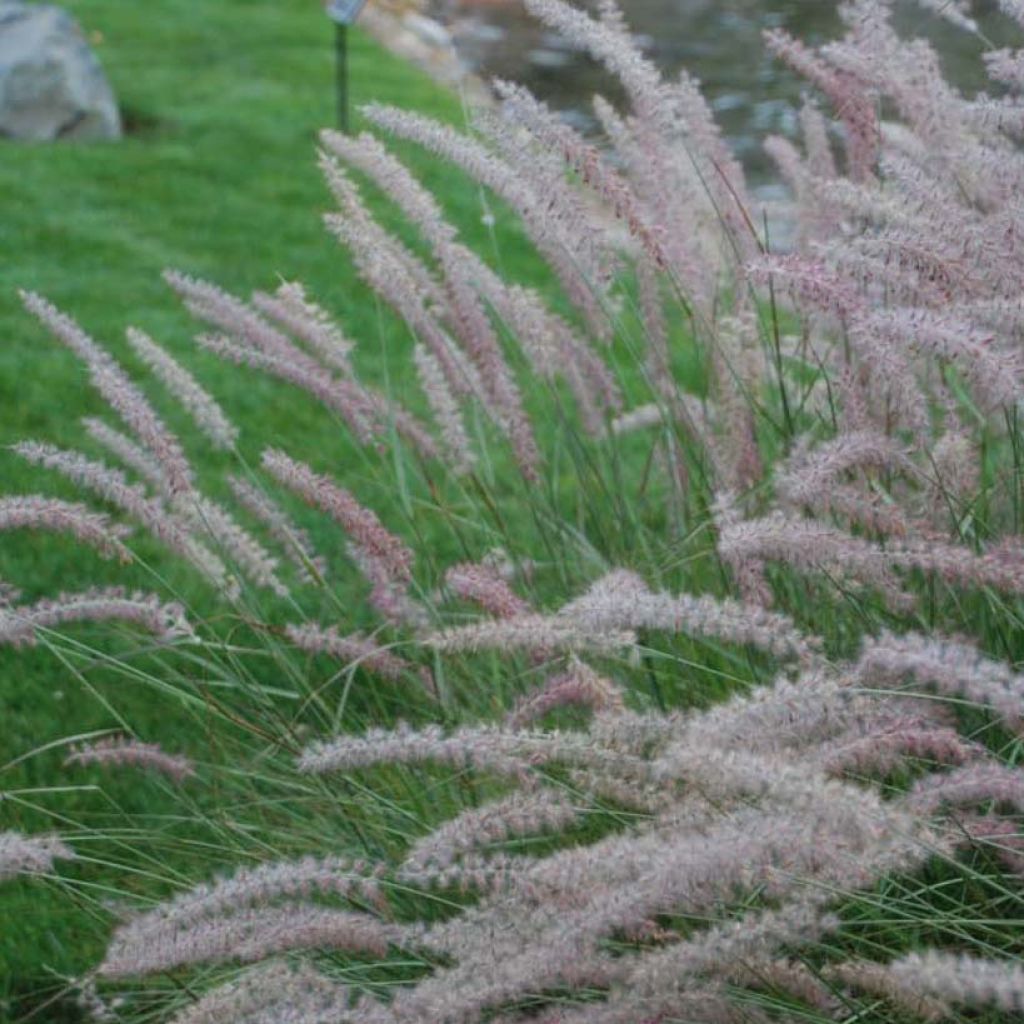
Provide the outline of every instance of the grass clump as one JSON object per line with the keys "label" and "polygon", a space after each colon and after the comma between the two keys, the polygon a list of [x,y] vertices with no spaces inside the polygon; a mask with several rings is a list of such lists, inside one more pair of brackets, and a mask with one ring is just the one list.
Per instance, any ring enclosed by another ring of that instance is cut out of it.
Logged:
{"label": "grass clump", "polygon": [[[199,345],[244,378],[304,392],[301,423],[227,422],[236,412],[211,372],[199,384],[145,343],[146,363],[163,369],[142,387],[49,300],[29,290],[25,306],[79,358],[113,414],[84,457],[43,438],[13,452],[93,498],[129,549],[141,594],[86,591],[43,602],[5,590],[2,624],[17,643],[38,645],[97,700],[118,736],[76,736],[68,770],[148,771],[161,803],[132,807],[132,792],[103,808],[22,783],[27,770],[50,773],[69,738],[19,761],[10,799],[25,815],[4,838],[10,865],[110,925],[106,953],[53,993],[102,1019],[531,1022],[1013,1019],[1024,1003],[1019,957],[1022,676],[1016,407],[1023,391],[1013,228],[1024,163],[1015,141],[1019,53],[992,54],[987,64],[1010,98],[963,98],[947,85],[928,45],[899,37],[881,0],[846,5],[847,36],[815,51],[776,31],[766,42],[818,90],[836,120],[807,105],[802,144],[767,141],[797,200],[795,250],[779,254],[694,81],[664,82],[635,46],[613,3],[591,16],[559,0],[527,0],[530,11],[605,62],[623,81],[628,111],[596,102],[611,148],[598,149],[513,85],[465,130],[377,102],[363,109],[375,135],[320,134],[320,164],[337,208],[324,218],[359,276],[362,315],[331,314],[331,288],[204,279],[202,265],[173,267],[164,277],[200,324]],[[448,161],[499,214],[498,223],[465,225],[422,153]],[[174,711],[177,734],[121,711],[125,683]],[[172,396],[229,452],[201,459]],[[32,504],[40,529],[69,521],[49,496]]]}

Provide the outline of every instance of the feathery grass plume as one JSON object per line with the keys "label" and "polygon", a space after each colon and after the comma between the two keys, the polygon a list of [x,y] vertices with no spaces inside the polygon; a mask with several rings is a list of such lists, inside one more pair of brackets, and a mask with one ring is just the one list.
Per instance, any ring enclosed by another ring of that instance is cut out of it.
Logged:
{"label": "feathery grass plume", "polygon": [[648,403],[634,408],[619,415],[612,422],[610,428],[612,436],[622,436],[655,426],[659,426],[665,423],[665,414],[663,409],[655,403]]}
{"label": "feathery grass plume", "polygon": [[230,421],[220,406],[196,380],[192,374],[182,366],[149,336],[145,332],[129,326],[126,333],[129,344],[140,360],[160,379],[175,398],[191,415],[195,423],[215,447],[227,450],[233,449],[238,437],[238,430]]}
{"label": "feathery grass plume", "polygon": [[709,596],[674,595],[652,592],[638,575],[626,570],[616,570],[599,579],[583,596],[573,599],[558,611],[559,618],[593,631],[652,629],[723,640],[762,649],[780,658],[795,658],[808,663],[816,660],[819,641],[800,632],[788,616],[768,611],[762,607]]}
{"label": "feathery grass plume", "polygon": [[163,500],[150,496],[142,486],[129,483],[122,472],[96,460],[91,460],[77,452],[40,442],[24,441],[12,446],[11,450],[29,462],[52,470],[113,505],[142,526],[158,541],[193,565],[207,580],[230,596],[235,590],[220,559],[194,537],[178,516],[171,514]]}
{"label": "feathery grass plume", "polygon": [[21,874],[32,875],[43,875],[53,872],[53,862],[58,859],[75,859],[75,852],[54,835],[28,835],[15,831],[2,831],[0,835],[0,881],[7,880]]}
{"label": "feathery grass plume", "polygon": [[408,582],[396,576],[384,561],[356,542],[350,542],[345,546],[350,559],[372,588],[367,602],[387,622],[395,626],[417,630],[425,628],[431,620],[430,612],[422,603],[410,595]]}
{"label": "feathery grass plume", "polygon": [[993,853],[1002,863],[1009,873],[1024,877],[1024,832],[1018,822],[992,814],[956,817],[951,826],[971,844]]}
{"label": "feathery grass plume", "polygon": [[1024,90],[1024,51],[1003,48],[982,54],[988,75],[995,80],[1004,84],[1018,91]]}
{"label": "feathery grass plume", "polygon": [[348,381],[334,379],[317,364],[293,360],[285,356],[273,354],[239,344],[228,336],[200,334],[195,339],[199,346],[222,358],[239,366],[248,366],[276,377],[303,390],[321,402],[325,407],[338,415],[361,444],[370,445],[376,443],[372,419],[373,411],[361,389]]}
{"label": "feathery grass plume", "polygon": [[[500,342],[479,294],[478,279],[493,276],[473,253],[456,242],[456,232],[447,222],[432,195],[423,188],[402,163],[395,158],[372,136],[364,134],[354,139],[339,133],[323,132],[322,139],[331,152],[374,179],[399,205],[433,247],[443,273],[445,319],[478,371],[480,380],[487,392],[489,406],[497,414],[499,424],[508,434],[524,472],[534,476],[539,453],[533,433],[523,408],[520,391],[501,349]],[[497,289],[504,296],[504,286],[499,282]]]}
{"label": "feathery grass plume", "polygon": [[85,417],[81,422],[87,433],[110,454],[136,473],[157,492],[169,497],[170,489],[166,474],[158,462],[144,449],[125,434],[111,427],[103,421],[92,417]]}
{"label": "feathery grass plume", "polygon": [[912,719],[905,724],[896,723],[886,731],[872,732],[867,735],[855,734],[848,738],[838,737],[836,746],[826,753],[823,764],[831,774],[872,774],[882,777],[889,775],[909,759],[926,760],[947,765],[959,765],[978,758],[981,752],[977,746],[965,741],[955,729],[925,724]]}
{"label": "feathery grass plume", "polygon": [[[703,224],[703,218],[694,217],[693,205],[706,191],[695,187],[687,153],[678,161],[659,138],[659,133],[649,122],[633,117],[624,119],[601,95],[593,97],[594,112],[611,144],[612,151],[653,223],[658,225],[664,262],[662,268],[688,303],[696,303],[702,310],[707,308],[714,286],[712,276],[718,261],[701,251],[701,244],[707,240],[703,232],[692,231],[694,219]],[[684,216],[688,222],[684,228],[682,221]]]}
{"label": "feathery grass plume", "polygon": [[566,164],[562,155],[536,143],[527,132],[490,106],[476,108],[472,113],[472,128],[537,194],[545,196],[548,204],[548,231],[560,230],[576,244],[571,253],[582,277],[599,296],[605,296],[622,264],[622,255],[611,234],[611,224],[594,216],[586,195],[566,173]]}
{"label": "feathery grass plume", "polygon": [[864,313],[866,303],[858,293],[854,283],[828,266],[822,259],[812,255],[807,257],[795,254],[763,256],[749,261],[745,269],[753,281],[775,280],[788,288],[803,312],[817,311],[829,314],[845,323]]}
{"label": "feathery grass plume", "polygon": [[476,459],[471,447],[464,420],[456,398],[436,357],[422,343],[414,346],[413,357],[419,382],[440,432],[447,456],[447,462],[455,474],[461,476],[472,472]]}
{"label": "feathery grass plume", "polygon": [[428,458],[436,455],[436,449],[428,434],[412,416],[349,376],[339,376],[328,366],[301,348],[245,302],[208,283],[167,270],[164,278],[184,300],[187,308],[199,319],[224,333],[211,336],[203,334],[196,339],[199,344],[229,361],[259,369],[303,389],[341,417],[362,444],[378,443],[387,435],[391,424]]}
{"label": "feathery grass plume", "polygon": [[116,557],[123,562],[129,562],[132,556],[121,540],[131,531],[122,524],[113,524],[106,515],[90,509],[85,505],[39,495],[0,496],[0,531],[26,529],[69,533],[82,543],[95,548],[106,557]]}
{"label": "feathery grass plume", "polygon": [[999,762],[985,762],[978,761],[944,773],[936,773],[922,778],[915,784],[907,798],[909,805],[922,814],[932,814],[943,806],[964,807],[988,803],[1012,806],[1017,813],[1024,813],[1024,770],[1007,766]]}
{"label": "feathery grass plume", "polygon": [[496,853],[492,854],[467,854],[454,863],[444,866],[431,864],[421,868],[404,863],[395,871],[395,879],[403,885],[415,886],[426,892],[439,891],[456,891],[463,895],[495,894],[506,890],[511,873],[524,866],[528,857]]}
{"label": "feathery grass plume", "polygon": [[174,511],[188,524],[194,532],[208,537],[216,548],[221,551],[233,567],[237,567],[244,576],[257,586],[264,587],[282,597],[288,596],[289,590],[277,575],[278,560],[266,550],[260,542],[237,523],[223,507],[209,499],[196,494],[176,499],[173,504]]}
{"label": "feathery grass plume", "polygon": [[[822,516],[835,515],[851,526],[858,525],[874,532],[899,537],[907,536],[913,529],[912,520],[897,502],[885,500],[885,496],[872,489],[865,477],[868,471],[875,470],[902,474],[910,480],[918,479],[920,474],[908,457],[893,440],[870,428],[843,432],[833,439],[814,446],[798,443],[789,459],[778,468],[775,475],[776,493],[781,503]],[[860,478],[853,483],[842,483],[845,477],[857,471]]]}
{"label": "feathery grass plume", "polygon": [[507,202],[520,216],[529,236],[559,279],[567,296],[586,318],[589,328],[600,338],[608,337],[610,327],[609,320],[600,300],[600,278],[590,279],[575,258],[578,249],[586,250],[586,241],[581,245],[576,233],[585,225],[567,223],[565,218],[549,218],[548,213],[548,196],[536,190],[532,182],[477,140],[424,116],[377,104],[368,104],[361,109],[371,123],[395,136],[412,141],[449,160]]}
{"label": "feathery grass plume", "polygon": [[957,696],[991,709],[1012,729],[1020,729],[1024,720],[1024,676],[1014,673],[1007,664],[986,657],[969,643],[940,636],[911,633],[898,635],[885,631],[876,639],[866,641],[856,667],[856,678],[861,686],[876,686],[910,681],[918,687],[932,689],[946,696]]}
{"label": "feathery grass plume", "polygon": [[165,270],[163,278],[185,303],[187,309],[198,319],[223,332],[244,347],[255,349],[267,356],[288,361],[294,359],[317,370],[321,367],[315,360],[301,352],[282,332],[274,327],[244,302],[213,284],[172,270]]}
{"label": "feathery grass plume", "polygon": [[515,793],[479,807],[467,809],[415,843],[400,870],[422,871],[432,867],[445,868],[465,855],[486,847],[505,842],[512,838],[565,830],[578,819],[578,811],[566,795],[553,791],[540,790]]}
{"label": "feathery grass plume", "polygon": [[370,915],[299,902],[270,907],[247,908],[226,916],[199,920],[186,931],[181,931],[174,922],[147,929],[145,944],[139,944],[120,930],[115,932],[98,972],[104,978],[121,978],[167,970],[189,965],[229,962],[253,963],[287,951],[317,948],[385,956],[390,945],[400,945],[415,937],[415,929],[382,922]]}
{"label": "feathery grass plume", "polygon": [[501,576],[491,567],[482,563],[460,563],[447,569],[444,577],[446,585],[456,597],[479,606],[490,615],[499,619],[508,619],[529,614],[532,610],[529,602],[518,596]]}
{"label": "feathery grass plume", "polygon": [[80,746],[64,759],[64,766],[85,766],[92,765],[141,767],[161,773],[179,784],[196,773],[191,761],[183,755],[169,754],[156,744],[145,743],[132,738],[115,736]]}
{"label": "feathery grass plume", "polygon": [[355,376],[349,355],[353,345],[339,327],[322,307],[309,298],[301,282],[283,282],[273,294],[256,291],[252,296],[252,303],[260,312],[274,320],[294,337],[306,343],[316,356],[328,366],[349,377]]}
{"label": "feathery grass plume", "polygon": [[916,476],[916,468],[895,440],[870,429],[845,432],[830,440],[809,448],[802,448],[795,452],[776,474],[776,490],[780,497],[795,505],[803,505],[827,511],[827,492],[847,473],[857,470],[886,470]]}
{"label": "feathery grass plume", "polygon": [[763,467],[757,441],[755,409],[758,401],[758,393],[766,376],[757,324],[753,313],[721,318],[712,349],[712,360],[717,400],[714,407],[714,420],[718,433],[717,442],[708,447],[719,485],[742,494],[753,487],[763,477]]}
{"label": "feathery grass plume", "polygon": [[196,635],[180,604],[162,602],[156,595],[126,592],[120,588],[95,588],[83,592],[62,594],[55,599],[43,599],[29,605],[16,605],[0,608],[0,644],[33,645],[41,632],[49,631],[70,623],[94,621],[103,622],[121,622],[148,631],[159,643],[168,644],[196,640]]}
{"label": "feathery grass plume", "polygon": [[[478,295],[483,280],[491,282],[490,293],[498,295],[498,306],[503,305],[507,289],[472,251],[457,243],[457,232],[445,218],[433,195],[374,137],[365,133],[355,139],[336,132],[325,131],[321,137],[326,148],[333,154],[367,175],[392,198],[415,225],[433,249],[444,275],[441,291],[435,296],[437,306],[444,311],[444,320],[460,340],[479,371],[481,384],[488,388],[491,404],[510,425],[523,419],[518,390]],[[341,204],[350,206],[355,196],[336,166],[325,163],[324,168]],[[441,356],[435,341],[432,346],[435,356]]]}
{"label": "feathery grass plume", "polygon": [[570,706],[580,706],[600,712],[618,712],[624,709],[623,691],[617,684],[599,674],[584,662],[571,654],[566,670],[547,679],[542,686],[524,696],[513,711],[506,716],[506,727],[514,729],[524,729],[554,709]]}
{"label": "feathery grass plume", "polygon": [[497,80],[492,84],[501,100],[502,111],[507,118],[528,132],[545,148],[560,155],[565,163],[577,176],[580,182],[592,190],[626,226],[629,232],[639,243],[642,249],[658,268],[664,269],[667,261],[660,243],[661,230],[647,222],[646,214],[626,180],[607,160],[599,147],[590,143],[570,125],[530,94],[528,90],[513,83]]}
{"label": "feathery grass plume", "polygon": [[[810,895],[783,910],[751,911],[742,917],[713,923],[690,939],[667,945],[639,958],[624,958],[624,965],[605,1003],[590,1015],[579,1009],[570,1020],[593,1021],[597,1024],[626,1024],[652,1012],[674,1013],[679,999],[689,992],[730,978],[731,974],[757,975],[765,957],[784,947],[792,948],[808,945],[840,927],[838,919],[821,909],[827,898]],[[722,1008],[725,1014],[744,1019],[741,1008],[726,1002]]]}
{"label": "feathery grass plume", "polygon": [[936,950],[908,954],[886,966],[889,982],[909,997],[919,994],[956,1005],[977,1008],[991,1007],[1007,1012],[1024,1012],[1024,970],[1018,961],[990,959],[968,954],[957,954]]}
{"label": "feathery grass plume", "polygon": [[[355,137],[338,131],[326,129],[320,133],[320,141],[326,151],[367,176],[395,202],[431,246],[439,260],[443,262],[451,254],[449,249],[456,241],[458,232],[446,218],[434,195],[372,134],[364,132]],[[446,272],[455,268],[444,267]]]}
{"label": "feathery grass plume", "polygon": [[350,988],[330,979],[307,964],[273,960],[239,974],[231,981],[208,990],[191,1005],[182,1010],[172,1018],[170,1024],[224,1024],[229,1021],[239,1024],[335,1024],[349,1016],[351,997]]}
{"label": "feathery grass plume", "polygon": [[845,129],[845,144],[849,177],[857,182],[870,179],[874,170],[878,150],[879,128],[874,101],[863,81],[851,72],[830,66],[800,42],[781,29],[772,29],[764,33],[764,39],[769,51],[789,65],[794,71],[821,91],[829,101]]}
{"label": "feathery grass plume", "polygon": [[233,914],[252,909],[265,908],[284,902],[321,896],[342,898],[356,904],[364,904],[386,913],[387,907],[377,876],[382,872],[361,861],[332,856],[322,857],[307,856],[299,859],[268,862],[251,867],[243,867],[228,876],[194,886],[153,909],[131,917],[118,927],[118,941],[124,946],[147,946],[153,937],[163,935],[169,929],[187,931],[204,922],[222,920]]}
{"label": "feathery grass plume", "polygon": [[374,558],[385,568],[392,579],[405,583],[411,579],[414,556],[404,543],[386,529],[374,513],[360,504],[349,492],[325,476],[316,473],[308,466],[275,449],[266,449],[261,456],[261,464],[281,485],[295,493],[307,503],[320,509],[341,525],[354,542]]}
{"label": "feathery grass plume", "polygon": [[938,359],[947,361],[956,367],[973,389],[976,398],[988,409],[1015,406],[1024,396],[1024,365],[1019,352],[1000,347],[991,331],[980,330],[949,313],[935,313],[924,310],[896,309],[876,312],[861,318],[851,327],[855,341],[867,334],[876,343],[905,347],[912,353],[919,349],[927,349]]}
{"label": "feathery grass plume", "polygon": [[1022,25],[1024,25],[1024,0],[997,0],[997,4],[1002,11]]}
{"label": "feathery grass plume", "polygon": [[410,674],[419,676],[431,689],[429,672],[424,668],[406,660],[359,632],[343,636],[335,627],[324,627],[308,623],[301,625],[286,625],[285,634],[289,641],[300,649],[312,654],[322,654],[343,662],[347,665],[362,667],[391,681],[398,681]]}
{"label": "feathery grass plume", "polygon": [[431,762],[492,772],[528,781],[532,768],[554,761],[588,767],[613,766],[623,774],[637,770],[637,759],[604,749],[590,742],[586,736],[577,734],[515,731],[496,726],[463,727],[447,734],[437,725],[415,731],[404,724],[394,730],[373,729],[361,736],[342,737],[309,745],[298,758],[299,771],[312,774],[324,774],[390,763],[408,764]]}
{"label": "feathery grass plume", "polygon": [[486,621],[427,634],[421,641],[427,647],[446,653],[459,652],[474,653],[489,649],[509,653],[524,652],[545,658],[561,653],[585,652],[611,654],[635,646],[637,639],[633,630],[599,628],[558,615],[550,616],[532,613],[505,619]]}
{"label": "feathery grass plume", "polygon": [[[527,10],[576,46],[586,50],[620,80],[632,105],[632,116],[626,128],[633,144],[650,166],[636,184],[651,207],[653,218],[664,229],[666,250],[679,248],[673,232],[689,227],[702,206],[711,208],[732,242],[742,252],[749,252],[753,241],[742,169],[723,141],[715,120],[695,81],[684,71],[675,83],[665,83],[655,66],[645,58],[619,17],[595,19],[562,0],[526,0]],[[680,261],[669,251],[670,266],[675,271],[691,262],[688,252]],[[636,160],[629,165],[634,173]]]}
{"label": "feathery grass plume", "polygon": [[20,599],[22,592],[20,589],[0,579],[0,608],[6,608],[13,605]]}
{"label": "feathery grass plume", "polygon": [[899,1010],[916,1020],[920,1019],[929,1024],[949,1019],[951,1015],[951,1008],[946,1002],[926,994],[916,985],[902,985],[893,977],[890,965],[881,964],[866,960],[851,960],[836,964],[827,965],[823,972],[826,979],[852,990],[877,996],[889,1002]]}
{"label": "feathery grass plume", "polygon": [[21,291],[21,298],[27,309],[37,317],[52,334],[85,362],[93,385],[164,469],[171,489],[176,493],[189,492],[193,486],[193,473],[177,438],[166,426],[143,394],[125,373],[117,362],[91,338],[69,317],[39,295]]}
{"label": "feathery grass plume", "polygon": [[506,286],[490,269],[480,265],[473,277],[473,283],[505,332],[515,339],[539,378],[550,380],[564,379],[574,396],[581,415],[583,428],[592,436],[599,437],[605,434],[605,415],[618,413],[622,406],[620,389],[610,368],[576,329],[546,306],[536,291],[517,285]]}
{"label": "feathery grass plume", "polygon": [[248,480],[236,475],[230,475],[227,481],[235,497],[244,508],[262,523],[300,571],[307,582],[320,586],[327,573],[327,564],[323,557],[317,553],[307,532],[295,525],[280,506],[264,491]]}
{"label": "feathery grass plume", "polygon": [[343,213],[324,215],[325,225],[351,253],[361,279],[395,309],[438,362],[454,395],[461,397],[478,396],[493,421],[501,422],[497,412],[488,406],[487,394],[476,368],[456,344],[438,318],[436,311],[446,306],[446,293],[423,263],[395,237],[382,229],[367,210],[356,187],[333,159],[321,154],[320,165],[329,186]]}
{"label": "feathery grass plume", "polygon": [[438,726],[416,731],[403,725],[396,730],[372,729],[362,736],[356,736],[314,743],[304,750],[298,762],[299,771],[314,774],[345,771],[388,763],[414,764],[424,762],[448,763],[456,767],[473,767],[515,777],[527,774],[527,763],[516,752],[509,754],[492,741],[494,729],[465,729],[447,737]]}
{"label": "feathery grass plume", "polygon": [[840,580],[853,580],[877,589],[894,609],[905,609],[915,601],[900,585],[889,553],[865,540],[814,520],[792,518],[778,512],[760,519],[739,521],[724,525],[719,534],[718,551],[724,562],[739,569],[750,560],[778,561],[803,571],[821,572]]}
{"label": "feathery grass plume", "polygon": [[837,176],[838,172],[829,137],[829,127],[817,104],[809,97],[804,97],[800,110],[800,122],[805,151],[808,171],[816,182],[825,182],[834,180]]}

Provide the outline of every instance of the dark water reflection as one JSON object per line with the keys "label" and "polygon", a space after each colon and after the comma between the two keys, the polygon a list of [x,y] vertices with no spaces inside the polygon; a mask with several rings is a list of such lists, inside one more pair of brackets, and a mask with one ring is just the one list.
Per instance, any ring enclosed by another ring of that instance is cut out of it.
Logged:
{"label": "dark water reflection", "polygon": [[[835,1],[819,0],[624,0],[622,7],[649,56],[669,74],[684,67],[701,80],[723,130],[756,183],[771,180],[771,168],[761,151],[761,140],[770,132],[793,136],[803,83],[767,55],[760,36],[765,28],[782,27],[811,44],[836,37],[841,29]],[[584,127],[591,127],[590,99],[596,91],[617,99],[615,88],[599,66],[529,18],[517,0],[434,0],[434,11],[452,26],[463,57],[485,77],[501,77],[525,83],[539,96]],[[948,25],[907,0],[897,20],[902,32],[930,37],[943,55],[948,74],[963,90],[973,93],[987,84],[978,56],[992,43],[998,46],[1024,44],[1021,32],[995,10],[995,1],[977,3],[974,11],[986,41]]]}

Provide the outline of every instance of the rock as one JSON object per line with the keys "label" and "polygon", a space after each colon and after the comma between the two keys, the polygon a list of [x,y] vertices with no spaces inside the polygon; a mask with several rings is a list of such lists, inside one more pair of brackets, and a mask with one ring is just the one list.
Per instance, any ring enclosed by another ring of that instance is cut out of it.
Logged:
{"label": "rock", "polygon": [[100,64],[76,21],[63,9],[51,5],[23,3],[18,0],[0,0],[0,136],[23,140],[44,141],[62,138],[75,139],[118,138],[121,134],[121,121],[115,98]]}

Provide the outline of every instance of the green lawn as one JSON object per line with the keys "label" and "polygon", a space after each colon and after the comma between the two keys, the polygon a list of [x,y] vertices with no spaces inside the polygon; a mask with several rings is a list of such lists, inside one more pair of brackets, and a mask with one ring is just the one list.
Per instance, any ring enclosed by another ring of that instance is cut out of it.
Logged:
{"label": "green lawn", "polygon": [[[347,470],[346,481],[373,485],[370,468],[331,419],[292,391],[198,353],[189,339],[196,328],[159,277],[166,266],[208,277],[237,292],[275,285],[279,277],[302,279],[361,344],[360,369],[379,383],[401,372],[404,331],[369,298],[345,257],[319,224],[328,199],[315,165],[315,132],[334,118],[332,29],[315,0],[221,0],[209,5],[177,0],[70,0],[117,90],[129,133],[121,143],[40,146],[0,145],[0,203],[4,256],[0,271],[0,445],[28,437],[68,444],[80,443],[79,417],[104,411],[77,361],[20,308],[16,288],[37,289],[78,318],[88,331],[123,357],[123,327],[135,323],[186,359],[243,429],[242,452],[253,459],[263,444],[274,443]],[[61,752],[47,752],[4,768],[8,762],[60,737],[119,724],[105,697],[128,725],[172,748],[189,748],[191,722],[178,719],[174,702],[91,667],[78,676],[47,651],[0,651],[0,790],[0,829],[59,827],[64,812],[76,821],[108,815],[112,807],[157,815],[166,801],[159,786],[92,777],[102,788],[58,794],[38,790],[83,782],[60,772]],[[0,1019],[16,1019],[60,987],[60,979],[95,963],[107,926],[86,904],[76,909],[62,890],[36,880],[0,887]],[[0,542],[0,579],[16,583],[30,597],[101,583],[147,584],[146,574],[94,560],[60,539],[9,535]],[[361,32],[352,34],[352,102],[389,101],[455,121],[463,117],[458,99],[393,57]],[[406,151],[473,243],[487,243],[478,193],[457,175],[414,152]],[[2,492],[72,492],[1,451]],[[502,250],[505,266],[528,278],[540,273],[525,245]],[[191,445],[201,476],[227,466]],[[202,601],[202,587],[168,566],[187,598]],[[59,1019],[67,1010],[45,1005],[38,1019]]]}

